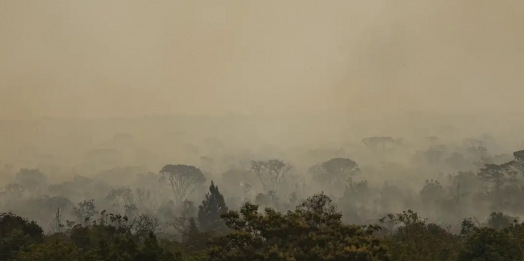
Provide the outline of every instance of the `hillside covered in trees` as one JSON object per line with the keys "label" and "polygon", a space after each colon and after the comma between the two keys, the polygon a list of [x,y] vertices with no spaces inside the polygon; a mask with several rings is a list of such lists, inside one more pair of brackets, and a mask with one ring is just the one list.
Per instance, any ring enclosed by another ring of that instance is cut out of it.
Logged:
{"label": "hillside covered in trees", "polygon": [[[520,219],[524,212],[524,206],[519,202],[524,194],[524,151],[515,151],[510,158],[499,163],[502,156],[490,156],[480,140],[467,140],[464,153],[474,158],[469,166],[477,171],[462,171],[435,179],[426,179],[422,187],[415,189],[400,185],[385,184],[377,187],[365,179],[366,171],[353,159],[337,157],[306,168],[305,174],[298,176],[292,164],[278,159],[251,161],[246,169],[235,167],[225,172],[215,181],[209,180],[210,174],[193,165],[167,164],[159,171],[142,173],[132,167],[112,169],[94,178],[75,176],[72,180],[56,183],[38,169],[21,169],[12,175],[12,182],[3,187],[1,197],[0,234],[0,260],[40,261],[49,260],[316,260],[520,260],[524,257],[524,224]],[[438,169],[464,158],[455,152],[443,160],[444,151],[435,146],[416,154],[414,158],[423,157],[427,165]],[[363,143],[376,153],[403,144],[400,139],[377,137],[365,139]],[[103,180],[108,175],[129,178],[134,171],[138,172],[133,183],[119,186]],[[204,165],[213,161],[209,158],[203,158]],[[6,166],[4,174],[13,169]],[[240,185],[234,192],[232,184]]]}

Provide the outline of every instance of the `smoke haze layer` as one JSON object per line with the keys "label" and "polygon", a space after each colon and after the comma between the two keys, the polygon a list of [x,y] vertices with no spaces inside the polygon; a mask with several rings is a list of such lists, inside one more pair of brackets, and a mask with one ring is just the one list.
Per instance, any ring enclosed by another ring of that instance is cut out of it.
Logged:
{"label": "smoke haze layer", "polygon": [[226,2],[199,1],[110,1],[95,0],[78,2],[64,1],[1,1],[0,9],[0,119],[132,117],[155,114],[191,114],[218,115],[228,113],[284,113],[297,114],[322,112],[355,118],[381,117],[385,113],[415,111],[446,113],[504,113],[521,111],[524,106],[520,97],[524,96],[524,4],[521,0],[491,1],[333,1],[230,1]]}

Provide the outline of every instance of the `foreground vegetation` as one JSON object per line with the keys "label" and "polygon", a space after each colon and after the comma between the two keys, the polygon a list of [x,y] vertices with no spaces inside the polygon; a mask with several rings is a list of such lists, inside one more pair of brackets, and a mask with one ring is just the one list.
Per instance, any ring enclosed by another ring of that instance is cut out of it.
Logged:
{"label": "foreground vegetation", "polygon": [[66,225],[59,224],[59,232],[46,234],[38,224],[11,213],[3,213],[0,217],[0,260],[33,261],[76,260],[168,261],[175,260],[312,260],[465,260],[522,260],[524,256],[524,224],[500,213],[493,213],[485,225],[480,225],[469,219],[463,220],[459,234],[454,234],[442,227],[419,217],[417,213],[410,211],[388,215],[380,220],[380,224],[368,226],[345,224],[341,221],[342,214],[336,210],[328,196],[321,194],[312,196],[291,211],[280,213],[268,207],[261,213],[258,206],[247,203],[238,211],[228,211],[217,186],[211,185],[210,191],[200,207],[197,218],[180,219],[179,227],[182,237],[178,240],[165,238],[159,239],[154,218],[142,218],[130,220],[127,216],[108,214],[103,211],[95,221],[87,219],[79,225],[69,221]]}

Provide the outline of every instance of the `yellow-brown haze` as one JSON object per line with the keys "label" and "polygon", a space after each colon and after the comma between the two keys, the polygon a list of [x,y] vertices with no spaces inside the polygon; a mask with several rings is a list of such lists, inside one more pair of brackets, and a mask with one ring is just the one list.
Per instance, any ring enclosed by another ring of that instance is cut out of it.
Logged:
{"label": "yellow-brown haze", "polygon": [[[338,136],[352,136],[348,132],[358,129],[362,135],[395,135],[401,130],[432,132],[431,127],[409,116],[403,121],[396,117],[412,111],[445,115],[475,113],[487,117],[471,122],[486,121],[488,115],[500,120],[509,113],[523,111],[524,83],[524,1],[518,0],[363,1],[159,1],[100,0],[84,1],[7,1],[0,1],[0,119],[33,120],[44,116],[58,118],[87,118],[132,117],[155,114],[188,114],[219,115],[229,113],[259,114],[263,112],[276,115],[264,129],[257,126],[259,140],[269,139],[289,131],[286,114],[326,113],[324,117],[332,119],[326,131],[305,119],[296,125],[312,141],[321,141],[320,136],[339,128]],[[15,136],[24,134],[26,144],[40,143],[38,136],[43,125],[35,125],[2,137],[6,145]],[[512,133],[514,126],[484,123],[484,131]],[[374,119],[357,128],[348,122],[364,119]]]}

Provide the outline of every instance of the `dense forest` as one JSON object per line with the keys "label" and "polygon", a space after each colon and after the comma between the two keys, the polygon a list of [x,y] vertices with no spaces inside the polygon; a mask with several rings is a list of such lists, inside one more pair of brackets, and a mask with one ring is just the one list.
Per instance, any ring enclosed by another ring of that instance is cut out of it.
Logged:
{"label": "dense forest", "polygon": [[0,0],[0,261],[462,261],[524,261],[524,0],[449,0],[329,1],[307,0],[265,1],[231,0],[226,1],[40,0]]}
{"label": "dense forest", "polygon": [[[466,139],[461,146],[443,146],[436,137],[427,137],[428,147],[424,150],[418,150],[411,155],[411,168],[401,168],[400,164],[379,164],[375,168],[364,166],[347,157],[334,157],[304,168],[281,159],[255,159],[237,158],[239,162],[217,175],[216,161],[211,157],[201,156],[199,165],[167,164],[158,171],[148,171],[141,167],[121,166],[105,170],[93,176],[71,175],[70,179],[58,181],[41,169],[15,168],[7,163],[1,171],[6,183],[1,192],[0,241],[0,260],[242,260],[522,260],[524,256],[524,224],[519,218],[524,212],[520,199],[524,196],[524,150],[495,155],[488,153],[487,142],[479,139]],[[389,137],[370,137],[362,140],[363,145],[375,157],[396,152],[405,144],[402,139]],[[398,172],[419,172],[436,169],[431,179],[431,174],[394,176]],[[388,172],[391,176],[383,183],[372,181],[378,172],[381,178]],[[412,185],[423,179],[422,186]],[[316,151],[324,157],[330,153]]]}

